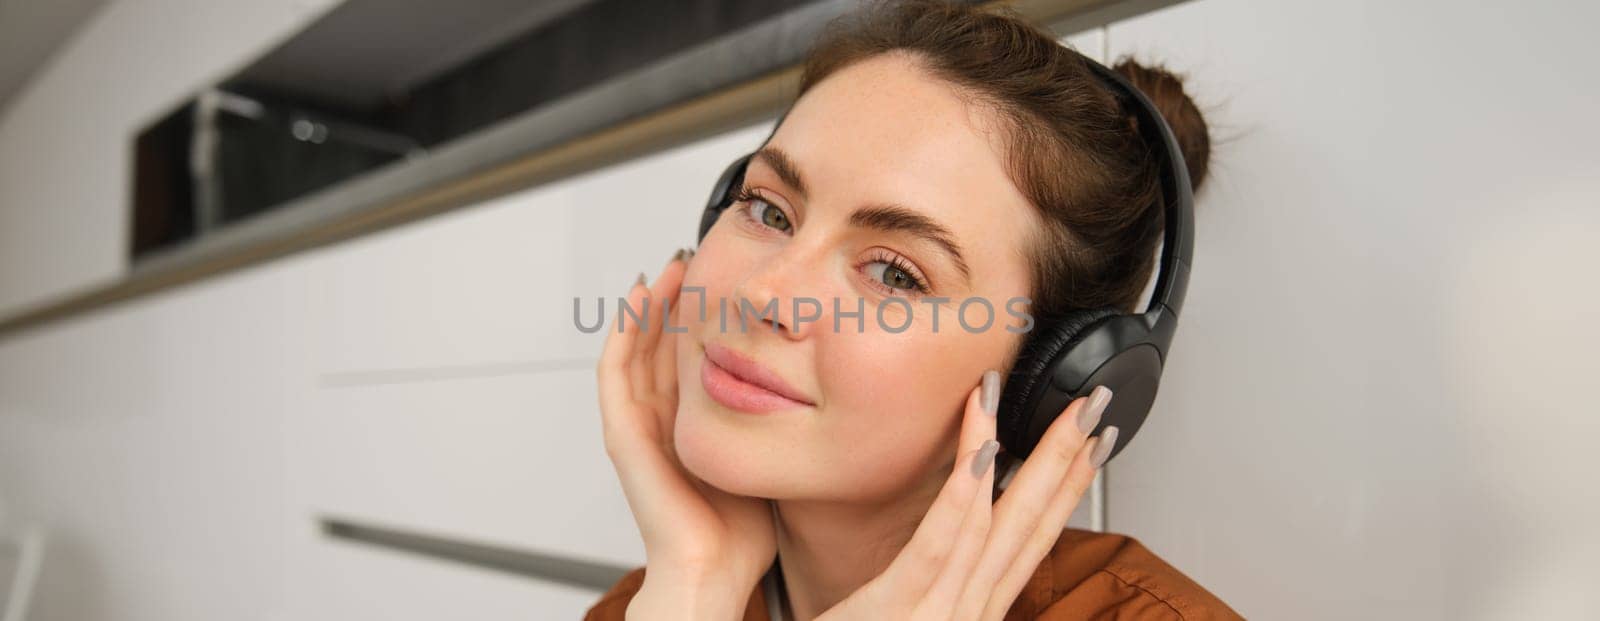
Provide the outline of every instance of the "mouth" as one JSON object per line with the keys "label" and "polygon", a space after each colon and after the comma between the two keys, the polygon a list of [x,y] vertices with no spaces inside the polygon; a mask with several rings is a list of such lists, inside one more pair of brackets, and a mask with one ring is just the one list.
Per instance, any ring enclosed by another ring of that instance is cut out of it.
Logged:
{"label": "mouth", "polygon": [[729,408],[748,413],[766,413],[786,409],[816,405],[774,372],[739,352],[718,344],[709,342],[704,344],[704,357],[701,369],[702,385],[712,399]]}

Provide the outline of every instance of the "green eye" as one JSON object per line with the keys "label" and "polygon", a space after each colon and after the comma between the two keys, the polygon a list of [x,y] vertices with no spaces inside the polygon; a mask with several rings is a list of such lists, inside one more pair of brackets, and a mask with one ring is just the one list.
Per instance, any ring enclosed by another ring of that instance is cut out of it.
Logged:
{"label": "green eye", "polygon": [[764,201],[758,199],[752,202],[752,209],[760,210],[756,215],[756,219],[766,226],[782,231],[788,231],[790,227],[790,222],[782,210]]}
{"label": "green eye", "polygon": [[902,290],[912,288],[914,284],[909,275],[895,267],[889,266],[884,269],[883,275],[881,280],[884,284],[893,288]]}
{"label": "green eye", "polygon": [[876,260],[867,264],[866,271],[870,278],[893,291],[922,292],[927,290],[927,286],[905,269],[896,265],[890,260]]}

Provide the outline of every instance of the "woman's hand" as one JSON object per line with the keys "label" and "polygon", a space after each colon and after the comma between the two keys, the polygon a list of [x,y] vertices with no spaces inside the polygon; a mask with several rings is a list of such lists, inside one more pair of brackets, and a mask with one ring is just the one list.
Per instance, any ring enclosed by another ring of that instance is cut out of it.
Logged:
{"label": "woman's hand", "polygon": [[[678,401],[675,333],[664,336],[665,326],[677,326],[679,291],[693,251],[678,251],[651,288],[645,286],[642,273],[626,298],[633,309],[649,307],[646,327],[629,315],[625,321],[620,308],[608,331],[597,372],[605,444],[644,542],[647,558],[645,581],[629,606],[630,619],[646,612],[654,618],[738,618],[755,586],[774,561],[776,548],[771,508],[766,500],[731,495],[709,486],[685,470],[676,456],[673,433]],[[672,312],[668,322],[662,320],[670,296]]]}
{"label": "woman's hand", "polygon": [[992,502],[995,423],[994,413],[998,400],[998,376],[986,374],[984,385],[968,396],[954,469],[913,536],[886,570],[819,617],[827,619],[919,619],[998,621],[1002,619],[1045,555],[1049,552],[1115,442],[1116,427],[1107,427],[1102,437],[1088,438],[1110,399],[1111,391],[1103,386],[1069,404],[1048,430],[997,502]]}

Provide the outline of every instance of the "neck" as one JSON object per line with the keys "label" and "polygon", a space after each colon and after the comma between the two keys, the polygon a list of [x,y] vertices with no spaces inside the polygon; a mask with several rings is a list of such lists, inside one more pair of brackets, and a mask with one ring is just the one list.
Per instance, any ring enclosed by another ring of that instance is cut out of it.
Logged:
{"label": "neck", "polygon": [[886,501],[829,501],[789,500],[777,501],[776,538],[784,586],[789,606],[785,618],[794,621],[808,621],[838,603],[885,570],[909,540],[949,473],[949,468],[934,470],[934,476],[920,482],[909,492]]}

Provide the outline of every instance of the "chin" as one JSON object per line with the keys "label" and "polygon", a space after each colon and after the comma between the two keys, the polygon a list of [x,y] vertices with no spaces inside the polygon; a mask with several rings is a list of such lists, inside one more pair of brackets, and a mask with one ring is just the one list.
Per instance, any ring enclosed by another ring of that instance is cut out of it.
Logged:
{"label": "chin", "polygon": [[714,487],[732,494],[763,498],[780,498],[788,496],[783,480],[791,472],[778,462],[780,457],[762,449],[760,439],[748,437],[751,431],[732,428],[718,423],[714,418],[687,406],[680,406],[674,431],[675,449],[682,464],[688,472]]}

